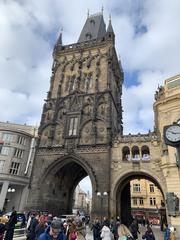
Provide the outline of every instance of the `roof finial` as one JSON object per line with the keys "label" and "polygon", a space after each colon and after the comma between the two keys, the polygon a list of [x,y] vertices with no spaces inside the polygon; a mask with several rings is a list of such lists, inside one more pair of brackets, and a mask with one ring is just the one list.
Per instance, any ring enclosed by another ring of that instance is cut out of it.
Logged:
{"label": "roof finial", "polygon": [[102,4],[101,12],[103,16],[103,14],[104,8]]}
{"label": "roof finial", "polygon": [[109,21],[111,21],[111,14],[109,14]]}
{"label": "roof finial", "polygon": [[87,10],[87,18],[89,18],[90,14],[90,12],[88,8]]}
{"label": "roof finial", "polygon": [[63,31],[63,25],[60,30],[60,33],[64,32]]}

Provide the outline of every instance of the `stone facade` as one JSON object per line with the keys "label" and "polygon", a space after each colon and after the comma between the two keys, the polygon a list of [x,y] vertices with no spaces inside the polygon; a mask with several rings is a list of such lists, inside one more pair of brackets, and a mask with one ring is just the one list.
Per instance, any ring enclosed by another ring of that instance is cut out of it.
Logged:
{"label": "stone facade", "polygon": [[[180,198],[180,172],[174,156],[175,150],[165,145],[163,138],[163,126],[179,121],[180,115],[180,85],[168,87],[172,79],[165,81],[165,87],[159,88],[155,95],[156,101],[154,105],[155,117],[155,130],[146,134],[128,135],[123,135],[121,98],[123,78],[123,72],[114,47],[115,36],[110,22],[107,30],[104,34],[104,21],[101,14],[97,14],[88,17],[86,27],[83,28],[83,41],[79,39],[78,43],[63,46],[61,33],[54,49],[52,73],[48,95],[43,108],[42,117],[39,132],[39,142],[33,169],[28,206],[29,208],[47,210],[55,214],[70,213],[72,208],[74,190],[80,180],[89,174],[92,184],[92,216],[113,215],[130,216],[130,179],[144,178],[154,182],[161,190],[165,199],[166,192],[173,192]],[[169,221],[176,226],[179,232],[180,216],[170,217]],[[101,197],[97,197],[97,192],[101,192]],[[103,196],[103,192],[107,192],[109,196]],[[96,26],[103,26],[103,31]]]}
{"label": "stone facade", "polygon": [[30,179],[31,172],[35,151],[35,145],[37,134],[37,129],[36,127],[5,122],[0,122],[0,191],[0,210],[3,210],[7,212],[11,210],[14,205],[17,211],[22,211],[25,207],[28,195],[28,187]]}

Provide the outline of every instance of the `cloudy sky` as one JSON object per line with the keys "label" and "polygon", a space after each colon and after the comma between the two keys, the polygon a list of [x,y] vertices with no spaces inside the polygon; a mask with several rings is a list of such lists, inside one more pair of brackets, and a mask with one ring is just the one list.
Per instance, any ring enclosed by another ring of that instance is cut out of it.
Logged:
{"label": "cloudy sky", "polygon": [[153,130],[154,120],[152,106],[154,99],[154,93],[158,86],[163,84],[165,79],[179,73],[180,53],[180,16],[179,12],[180,8],[180,0],[174,0],[105,0],[30,0],[26,1],[22,0],[0,0],[0,108],[1,112],[0,117],[0,121],[8,121],[18,123],[39,124],[42,109],[43,101],[49,88],[49,82],[51,74],[52,58],[52,50],[61,28],[63,27],[63,43],[68,44],[76,42],[87,16],[87,9],[89,9],[91,14],[101,11],[102,4],[104,8],[104,18],[107,24],[109,14],[111,14],[112,22],[116,37],[116,48],[118,55],[120,55],[125,75],[123,91],[123,109],[124,133],[130,133],[145,132],[150,129]]}

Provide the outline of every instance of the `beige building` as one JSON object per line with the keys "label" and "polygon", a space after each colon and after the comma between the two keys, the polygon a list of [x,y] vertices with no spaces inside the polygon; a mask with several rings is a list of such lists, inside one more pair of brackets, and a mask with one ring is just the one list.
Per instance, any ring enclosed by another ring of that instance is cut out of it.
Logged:
{"label": "beige building", "polygon": [[26,203],[31,172],[34,157],[35,149],[35,145],[37,133],[37,128],[31,126],[16,124],[0,122],[0,209],[6,211],[11,211],[13,205],[19,211],[23,210]]}
{"label": "beige building", "polygon": [[163,195],[162,194],[159,188],[153,183],[152,182],[145,179],[135,179],[130,182],[131,192],[131,208],[132,214],[138,217],[138,218],[142,218],[144,217],[150,219],[148,220],[153,220],[154,223],[159,223],[159,213],[158,209],[159,209],[164,201]]}
{"label": "beige building", "polygon": [[90,194],[85,192],[80,188],[79,183],[75,190],[74,195],[74,203],[73,210],[76,212],[82,212],[86,214],[90,214],[91,210],[91,200],[92,202]]}

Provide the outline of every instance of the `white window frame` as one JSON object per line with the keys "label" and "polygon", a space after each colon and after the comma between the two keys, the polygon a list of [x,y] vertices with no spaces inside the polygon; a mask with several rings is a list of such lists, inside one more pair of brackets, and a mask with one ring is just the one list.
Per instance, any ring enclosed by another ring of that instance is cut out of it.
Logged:
{"label": "white window frame", "polygon": [[138,203],[137,198],[133,198],[133,205],[138,205]]}
{"label": "white window frame", "polygon": [[11,167],[9,173],[13,175],[18,175],[20,168],[20,163],[14,162],[12,162]]}
{"label": "white window frame", "polygon": [[0,172],[1,174],[4,170],[5,160],[0,160]]}
{"label": "white window frame", "polygon": [[140,184],[133,184],[133,192],[141,192],[141,188]]}
{"label": "white window frame", "polygon": [[77,135],[78,125],[78,117],[70,117],[69,121],[68,136],[76,136]]}
{"label": "white window frame", "polygon": [[1,153],[0,154],[5,155],[9,155],[10,149],[10,147],[3,146],[1,149]]}
{"label": "white window frame", "polygon": [[150,204],[151,206],[155,206],[156,204],[156,198],[154,197],[150,197]]}
{"label": "white window frame", "polygon": [[151,184],[149,185],[150,191],[150,193],[154,193],[155,192],[154,185],[155,184]]}
{"label": "white window frame", "polygon": [[24,136],[20,136],[19,134],[18,138],[17,143],[23,145],[27,144],[26,143],[26,138]]}
{"label": "white window frame", "polygon": [[14,138],[14,134],[8,133],[3,133],[3,134],[2,138],[5,143],[9,143],[13,142]]}
{"label": "white window frame", "polygon": [[140,199],[139,197],[139,205],[144,205],[144,200],[142,196]]}
{"label": "white window frame", "polygon": [[21,158],[23,158],[24,154],[24,150],[16,148],[15,147],[14,156],[14,157]]}

